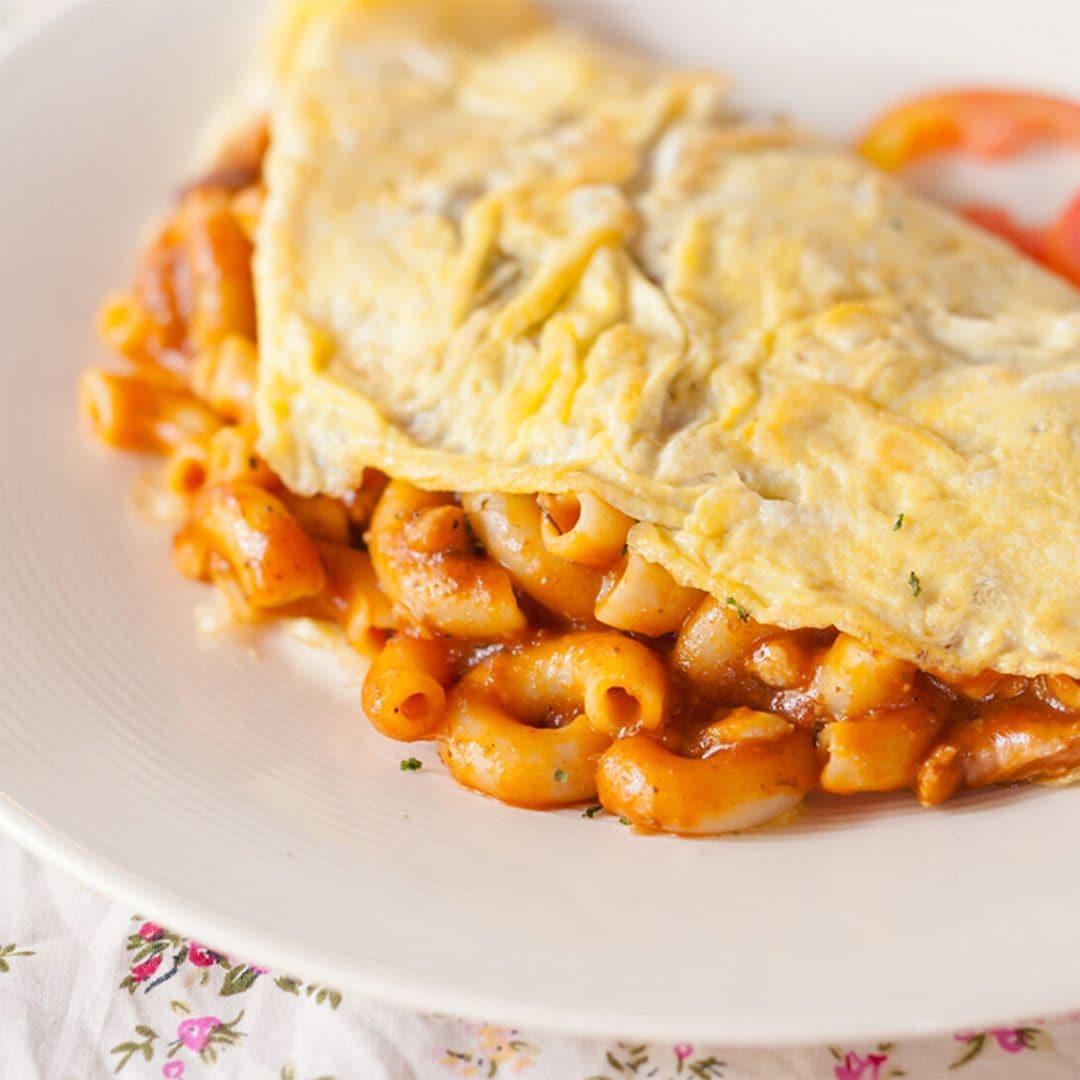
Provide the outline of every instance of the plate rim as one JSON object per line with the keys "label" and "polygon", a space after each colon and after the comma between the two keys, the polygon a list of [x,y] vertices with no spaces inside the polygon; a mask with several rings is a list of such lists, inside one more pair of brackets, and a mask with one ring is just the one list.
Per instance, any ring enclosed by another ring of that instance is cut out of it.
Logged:
{"label": "plate rim", "polygon": [[558,1035],[595,1039],[631,1037],[660,1041],[692,1041],[736,1048],[824,1047],[830,1044],[937,1037],[968,1027],[982,1029],[1034,1017],[1052,1019],[1068,1013],[1052,995],[1030,987],[1017,994],[1017,1007],[1009,1016],[988,1015],[976,1006],[959,1006],[945,1018],[913,1017],[884,1030],[866,1019],[826,1030],[811,1016],[778,1029],[765,1012],[761,1024],[727,1028],[722,1019],[707,1027],[692,1020],[682,1025],[668,1017],[641,1016],[629,1027],[625,1018],[600,1010],[586,1018],[573,1009],[562,1009],[530,999],[515,1006],[512,995],[496,995],[450,980],[375,961],[364,966],[338,963],[320,948],[291,943],[288,935],[258,928],[156,885],[97,856],[28,812],[0,791],[0,828],[29,852],[109,898],[120,901],[187,936],[235,947],[232,951],[285,973],[296,971],[367,998],[370,1002],[414,1011],[539,1029]]}

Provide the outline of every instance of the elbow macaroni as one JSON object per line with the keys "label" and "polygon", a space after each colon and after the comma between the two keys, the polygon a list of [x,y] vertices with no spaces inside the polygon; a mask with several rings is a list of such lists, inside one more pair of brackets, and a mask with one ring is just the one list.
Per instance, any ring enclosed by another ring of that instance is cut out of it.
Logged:
{"label": "elbow macaroni", "polygon": [[248,484],[236,483],[228,485],[215,485],[200,492],[194,502],[189,520],[179,534],[178,548],[195,552],[192,562],[205,572],[214,571],[214,558],[222,561],[248,603],[256,609],[277,607],[312,597],[320,593],[325,583],[325,575],[315,542],[306,534],[281,500],[263,489]]}
{"label": "elbow macaroni", "polygon": [[662,666],[646,648],[617,634],[584,633],[566,635],[492,656],[472,669],[451,692],[442,756],[456,779],[467,786],[517,805],[544,807],[582,801],[596,794],[596,759],[613,739],[641,729],[656,729],[663,720],[667,680]]}
{"label": "elbow macaroni", "polygon": [[457,782],[510,804],[538,809],[574,804],[596,796],[596,762],[611,740],[596,730],[582,714],[561,727],[536,727],[520,721],[492,702],[486,695],[473,693],[467,685],[458,687],[451,695],[447,731],[439,752]]}
{"label": "elbow macaroni", "polygon": [[188,392],[161,381],[135,374],[116,374],[93,368],[83,376],[81,390],[82,409],[100,439],[115,448],[141,452],[165,453],[187,441],[209,435],[221,424],[214,412]]}
{"label": "elbow macaroni", "polygon": [[229,334],[221,340],[213,343],[196,356],[191,369],[191,384],[193,392],[228,421],[250,423],[254,419],[253,404],[257,362],[257,351],[252,341],[236,334]]}
{"label": "elbow macaroni", "polygon": [[595,609],[595,617],[606,625],[651,636],[661,636],[679,629],[689,612],[699,604],[704,594],[699,590],[680,586],[662,566],[647,561],[635,553],[630,553],[621,567],[606,575]]}
{"label": "elbow macaroni", "polygon": [[252,246],[241,226],[232,215],[227,197],[217,192],[197,190],[183,200],[180,213],[183,247],[191,297],[191,312],[188,322],[188,337],[197,350],[211,349],[232,335],[255,341],[255,300],[250,268]]}
{"label": "elbow macaroni", "polygon": [[402,741],[411,741],[430,737],[442,723],[447,705],[446,688],[451,681],[452,665],[449,649],[444,641],[399,637],[390,642],[374,660],[365,679],[362,694],[362,702],[365,712],[375,727],[383,734]]}
{"label": "elbow macaroni", "polygon": [[553,554],[544,543],[541,532],[542,512],[535,498],[525,495],[484,494],[462,495],[462,504],[476,533],[487,552],[506,569],[519,588],[548,609],[568,619],[590,619],[601,581],[601,574],[595,569]]}
{"label": "elbow macaroni", "polygon": [[721,744],[707,757],[693,758],[678,755],[644,734],[615,742],[601,759],[598,780],[600,802],[612,813],[623,816],[639,828],[697,835],[737,831],[762,824],[794,809],[817,782],[818,764],[810,733],[785,723],[780,731],[763,738],[749,737]]}
{"label": "elbow macaroni", "polygon": [[316,617],[322,616],[338,624],[350,645],[366,656],[376,654],[385,642],[387,632],[396,627],[391,603],[380,587],[369,555],[347,544],[319,541],[317,546],[326,577],[324,592],[312,613]]}
{"label": "elbow macaroni", "polygon": [[472,640],[505,638],[525,630],[526,622],[514,596],[509,576],[502,567],[477,555],[455,551],[433,552],[417,541],[422,518],[433,511],[440,514],[450,502],[449,497],[420,491],[401,481],[392,481],[386,488],[374,512],[367,538],[375,570],[385,592],[417,625]]}
{"label": "elbow macaroni", "polygon": [[191,439],[180,443],[169,452],[165,464],[165,486],[172,493],[185,497],[192,497],[201,489],[206,482],[209,470],[209,452],[208,439]]}
{"label": "elbow macaroni", "polygon": [[244,482],[271,490],[278,490],[282,487],[274,474],[257,453],[255,445],[256,435],[254,425],[228,425],[220,428],[211,436],[208,444],[207,483],[223,483]]}
{"label": "elbow macaroni", "polygon": [[594,728],[612,737],[622,737],[641,729],[655,730],[664,719],[668,688],[666,672],[657,657],[643,644],[614,633],[577,632],[562,634],[498,653],[477,665],[470,674],[471,685],[479,687],[528,722],[540,722],[553,715],[585,715]]}
{"label": "elbow macaroni", "polygon": [[607,569],[616,563],[624,551],[628,532],[634,521],[594,495],[584,493],[578,494],[542,494],[537,497],[537,502],[543,512],[541,527],[541,538],[547,550],[553,555],[566,560],[601,569]]}

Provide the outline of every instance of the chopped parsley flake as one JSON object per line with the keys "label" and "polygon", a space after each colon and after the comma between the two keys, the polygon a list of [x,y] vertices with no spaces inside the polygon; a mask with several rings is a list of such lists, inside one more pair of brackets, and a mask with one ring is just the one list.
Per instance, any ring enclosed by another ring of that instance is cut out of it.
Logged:
{"label": "chopped parsley flake", "polygon": [[400,761],[400,770],[404,772],[409,772],[418,771],[423,768],[423,763],[415,757],[410,757]]}
{"label": "chopped parsley flake", "polygon": [[590,819],[594,817],[604,809],[600,804],[594,804],[584,809],[582,816]]}
{"label": "chopped parsley flake", "polygon": [[909,575],[908,582],[913,596],[918,597],[922,590],[921,582],[913,570]]}
{"label": "chopped parsley flake", "polygon": [[568,780],[568,775],[566,771],[560,768],[559,768],[554,771],[554,781],[560,784],[565,784]]}
{"label": "chopped parsley flake", "polygon": [[632,824],[630,820],[626,817],[621,815],[618,820],[621,825],[628,826]]}
{"label": "chopped parsley flake", "polygon": [[899,531],[903,527],[905,516],[901,511],[897,516],[892,527],[892,531]]}
{"label": "chopped parsley flake", "polygon": [[745,622],[749,621],[749,612],[734,597],[730,596],[725,601],[727,605],[733,607],[740,621]]}
{"label": "chopped parsley flake", "polygon": [[624,557],[628,556],[629,552],[629,548],[628,543],[624,543],[622,547],[622,556]]}

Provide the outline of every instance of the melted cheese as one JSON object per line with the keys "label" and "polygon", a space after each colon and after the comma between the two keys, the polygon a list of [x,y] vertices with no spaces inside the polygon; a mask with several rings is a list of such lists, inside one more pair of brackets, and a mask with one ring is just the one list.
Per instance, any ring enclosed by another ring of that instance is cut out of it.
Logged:
{"label": "melted cheese", "polygon": [[330,10],[311,21],[279,95],[256,264],[262,358],[258,405],[262,452],[296,491],[345,493],[370,465],[433,490],[592,491],[638,519],[629,545],[683,582],[737,599],[756,619],[789,627],[833,625],[933,671],[1080,672],[1080,294],[983,233],[921,200],[862,161],[783,126],[751,126],[728,115],[719,78],[665,69],[552,25],[517,3],[422,3]]}

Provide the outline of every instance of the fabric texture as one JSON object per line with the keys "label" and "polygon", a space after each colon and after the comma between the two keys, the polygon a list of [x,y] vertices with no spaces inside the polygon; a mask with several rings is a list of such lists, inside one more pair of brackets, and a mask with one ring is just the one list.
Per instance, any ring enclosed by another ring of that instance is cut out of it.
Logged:
{"label": "fabric texture", "polygon": [[151,912],[137,913],[88,889],[66,873],[45,864],[6,838],[0,838],[0,1077],[22,1080],[91,1080],[118,1074],[126,1080],[248,1080],[471,1080],[516,1077],[526,1080],[877,1080],[957,1076],[957,1080],[1048,1080],[1080,1076],[1080,1012],[1057,1020],[1031,1019],[1005,1027],[958,1032],[930,1039],[775,1050],[568,1037],[539,1030],[506,1028],[483,1021],[416,1013],[357,998],[306,979],[303,974],[267,969],[255,959],[219,952],[213,944],[187,939],[156,923]]}

